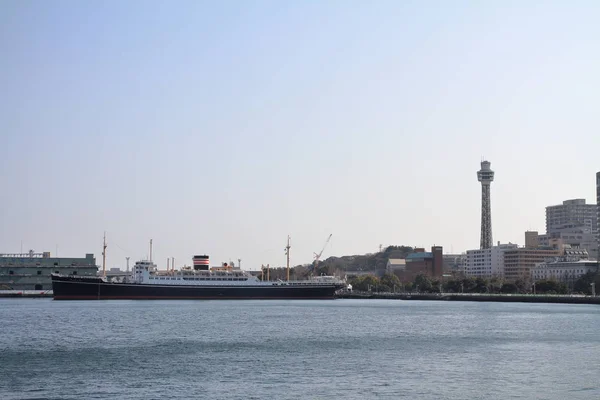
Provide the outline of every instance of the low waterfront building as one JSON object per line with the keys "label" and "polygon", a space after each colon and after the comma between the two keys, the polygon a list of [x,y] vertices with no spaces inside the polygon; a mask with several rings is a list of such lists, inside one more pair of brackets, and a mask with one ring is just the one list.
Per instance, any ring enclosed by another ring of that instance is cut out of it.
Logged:
{"label": "low waterfront building", "polygon": [[537,264],[531,271],[531,278],[533,282],[550,279],[560,282],[565,283],[571,287],[579,278],[589,272],[594,272],[598,270],[598,262],[571,256],[562,256],[553,258]]}
{"label": "low waterfront building", "polygon": [[0,254],[0,289],[27,290],[51,290],[51,273],[58,273],[66,275],[80,275],[93,276],[97,275],[98,269],[95,258],[93,254],[88,254],[83,258],[65,258],[51,257],[50,252],[36,253],[32,249],[30,252],[21,254]]}

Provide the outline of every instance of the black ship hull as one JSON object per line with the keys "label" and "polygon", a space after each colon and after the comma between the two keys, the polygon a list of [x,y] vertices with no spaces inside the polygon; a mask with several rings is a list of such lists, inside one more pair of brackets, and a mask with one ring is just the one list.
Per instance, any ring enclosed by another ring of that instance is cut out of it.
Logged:
{"label": "black ship hull", "polygon": [[244,286],[206,285],[202,286],[190,285],[164,285],[129,283],[119,283],[105,282],[99,278],[89,278],[52,275],[53,296],[55,300],[97,300],[120,299],[253,299],[333,299],[336,291],[343,287],[338,284],[298,284],[252,285]]}

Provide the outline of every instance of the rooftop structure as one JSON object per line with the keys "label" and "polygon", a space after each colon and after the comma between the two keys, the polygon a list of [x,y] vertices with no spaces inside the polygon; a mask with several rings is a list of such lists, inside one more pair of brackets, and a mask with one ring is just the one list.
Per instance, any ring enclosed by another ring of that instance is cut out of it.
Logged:
{"label": "rooftop structure", "polygon": [[526,231],[525,234],[525,247],[530,248],[537,248],[539,245],[539,235],[537,231]]}
{"label": "rooftop structure", "polygon": [[559,229],[557,229],[552,232],[542,235],[538,235],[537,239],[539,247],[551,247],[556,249],[560,249],[566,246],[571,248],[584,250],[588,252],[591,258],[597,259],[598,255],[598,243],[597,238],[586,225],[566,224]]}

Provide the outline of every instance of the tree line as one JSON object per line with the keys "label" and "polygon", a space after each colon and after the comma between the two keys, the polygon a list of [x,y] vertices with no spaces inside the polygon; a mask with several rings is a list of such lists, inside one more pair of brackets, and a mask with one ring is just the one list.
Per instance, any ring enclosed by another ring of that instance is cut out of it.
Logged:
{"label": "tree line", "polygon": [[[596,285],[596,293],[600,294],[600,274],[596,271],[587,273],[575,281],[568,284],[550,279],[535,282],[535,288],[531,281],[522,279],[511,282],[507,282],[500,278],[493,278],[489,279],[470,277],[456,277],[440,279],[433,279],[425,275],[419,275],[411,282],[402,282],[396,274],[387,273],[380,277],[370,274],[349,277],[348,281],[356,291],[390,292],[453,293],[478,293],[519,294],[534,293],[545,294],[565,294],[574,293],[592,295],[592,282]],[[297,266],[290,268],[290,280],[297,280],[306,279],[311,276],[328,275],[334,275],[344,277],[345,271],[335,268],[330,265],[320,265],[315,269],[310,265],[305,266]],[[278,267],[269,269],[269,277],[270,281],[285,280],[287,272],[285,268]],[[264,280],[268,280],[265,268],[264,273]]]}
{"label": "tree line", "polygon": [[471,277],[461,278],[433,279],[425,275],[419,275],[411,282],[401,282],[396,275],[387,273],[380,278],[371,274],[351,277],[347,280],[355,291],[388,292],[451,293],[483,293],[506,294],[524,294],[528,293],[547,294],[564,294],[575,293],[592,295],[592,283],[596,283],[597,292],[600,293],[600,274],[596,272],[589,272],[573,283],[571,288],[565,283],[550,279],[538,281],[534,283],[524,280],[517,280],[513,282],[507,282],[499,278],[488,279]]}

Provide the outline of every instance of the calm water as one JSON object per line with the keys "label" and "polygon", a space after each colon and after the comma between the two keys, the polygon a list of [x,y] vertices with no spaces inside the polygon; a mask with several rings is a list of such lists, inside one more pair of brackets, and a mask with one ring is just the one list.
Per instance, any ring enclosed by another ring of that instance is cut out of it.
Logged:
{"label": "calm water", "polygon": [[600,399],[600,307],[584,305],[559,305],[359,300],[311,301],[130,301],[56,302],[48,299],[1,299],[0,304],[0,399],[211,399],[384,398],[439,399]]}

